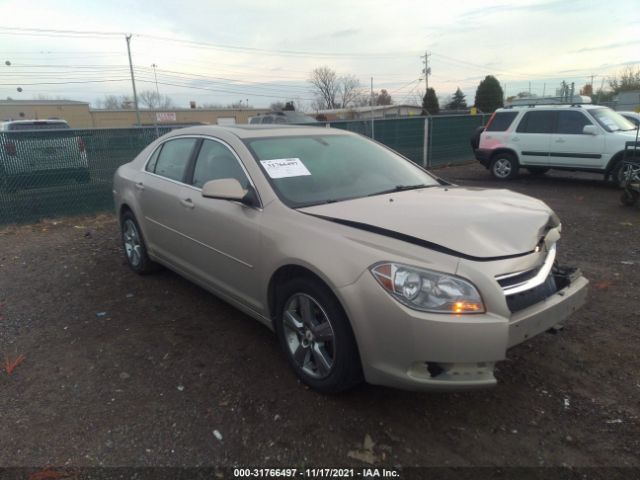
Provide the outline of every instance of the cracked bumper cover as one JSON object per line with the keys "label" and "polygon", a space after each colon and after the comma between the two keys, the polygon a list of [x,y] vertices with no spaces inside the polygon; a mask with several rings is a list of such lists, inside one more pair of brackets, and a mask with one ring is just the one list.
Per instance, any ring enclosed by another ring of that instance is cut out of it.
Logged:
{"label": "cracked bumper cover", "polygon": [[343,288],[343,296],[352,299],[345,307],[353,325],[359,347],[366,380],[370,383],[411,390],[437,391],[441,390],[465,390],[492,386],[497,383],[493,373],[495,363],[506,358],[507,349],[518,344],[563,322],[585,303],[588,280],[579,274],[553,295],[506,318],[489,312],[478,315],[445,315],[416,311],[406,307],[387,295],[371,295],[371,288],[380,289],[371,275],[364,275],[355,283]]}

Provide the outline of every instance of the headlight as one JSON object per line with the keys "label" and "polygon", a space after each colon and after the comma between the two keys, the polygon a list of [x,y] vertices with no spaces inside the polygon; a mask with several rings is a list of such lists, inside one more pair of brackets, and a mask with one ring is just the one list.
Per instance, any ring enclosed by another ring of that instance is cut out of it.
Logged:
{"label": "headlight", "polygon": [[384,289],[400,302],[411,308],[427,312],[463,314],[472,313],[485,313],[485,308],[481,297],[475,286],[462,278],[441,273],[393,263],[383,263],[371,266],[370,271]]}

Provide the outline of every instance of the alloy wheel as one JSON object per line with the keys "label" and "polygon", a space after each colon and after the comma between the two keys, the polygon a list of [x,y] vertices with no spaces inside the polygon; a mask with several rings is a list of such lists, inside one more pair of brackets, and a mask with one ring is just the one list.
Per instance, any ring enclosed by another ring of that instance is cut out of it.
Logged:
{"label": "alloy wheel", "polygon": [[500,178],[507,178],[510,174],[512,170],[512,166],[511,162],[507,159],[502,158],[496,160],[493,169],[496,176]]}
{"label": "alloy wheel", "polygon": [[640,164],[630,163],[626,163],[620,170],[620,179],[619,177],[620,182],[636,182],[640,181]]}
{"label": "alloy wheel", "polygon": [[133,267],[137,267],[142,260],[142,246],[138,230],[134,222],[130,219],[126,219],[124,223],[123,236],[123,242],[127,258]]}
{"label": "alloy wheel", "polygon": [[327,314],[320,304],[312,297],[303,293],[297,293],[290,297],[285,306],[283,313],[283,323],[285,340],[295,364],[306,374],[315,379],[322,379],[328,377],[333,367],[335,359],[335,336],[333,327]]}

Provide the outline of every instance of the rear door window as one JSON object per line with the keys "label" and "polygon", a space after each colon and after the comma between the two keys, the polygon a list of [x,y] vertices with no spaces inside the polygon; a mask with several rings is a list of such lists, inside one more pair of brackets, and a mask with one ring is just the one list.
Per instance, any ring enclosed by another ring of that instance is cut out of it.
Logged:
{"label": "rear door window", "polygon": [[506,131],[517,116],[518,112],[514,111],[510,112],[496,112],[490,124],[486,129],[486,131]]}
{"label": "rear door window", "polygon": [[231,178],[237,179],[244,188],[247,188],[249,182],[239,162],[232,152],[225,146],[215,141],[208,140],[204,140],[196,161],[193,177],[192,185],[201,189],[207,181]]}
{"label": "rear door window", "polygon": [[556,134],[582,134],[584,126],[592,124],[585,115],[577,111],[558,111]]}
{"label": "rear door window", "polygon": [[155,168],[154,173],[172,180],[183,182],[186,169],[196,143],[198,139],[194,138],[173,139],[165,142],[155,164]]}
{"label": "rear door window", "polygon": [[556,114],[554,111],[530,111],[525,113],[516,130],[518,133],[528,133],[547,134],[552,133]]}

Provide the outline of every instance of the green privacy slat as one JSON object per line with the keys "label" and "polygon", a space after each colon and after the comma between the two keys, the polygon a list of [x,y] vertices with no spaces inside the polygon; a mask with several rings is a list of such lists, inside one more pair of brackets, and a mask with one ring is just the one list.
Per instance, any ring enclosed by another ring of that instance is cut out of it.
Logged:
{"label": "green privacy slat", "polygon": [[[0,224],[32,222],[44,218],[113,210],[112,189],[113,175],[119,166],[130,161],[158,136],[172,131],[170,127],[69,130],[47,130],[8,132],[0,132]],[[475,128],[485,122],[483,115],[471,116],[429,116],[428,155],[431,166],[463,162],[474,158],[468,141]],[[422,166],[424,159],[425,117],[407,118],[377,119],[373,126],[373,138]],[[331,127],[356,132],[372,138],[372,125],[371,120],[329,121]]]}

